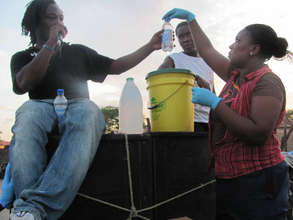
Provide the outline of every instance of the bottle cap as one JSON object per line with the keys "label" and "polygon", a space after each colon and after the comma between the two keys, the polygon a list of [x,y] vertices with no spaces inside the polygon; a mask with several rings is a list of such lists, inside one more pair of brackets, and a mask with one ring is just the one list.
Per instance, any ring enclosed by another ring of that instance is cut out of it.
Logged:
{"label": "bottle cap", "polygon": [[169,22],[171,19],[168,17],[167,16],[164,20],[165,22]]}
{"label": "bottle cap", "polygon": [[135,79],[133,77],[129,77],[125,79],[128,81],[133,81]]}
{"label": "bottle cap", "polygon": [[63,95],[64,93],[64,89],[57,89],[57,95]]}

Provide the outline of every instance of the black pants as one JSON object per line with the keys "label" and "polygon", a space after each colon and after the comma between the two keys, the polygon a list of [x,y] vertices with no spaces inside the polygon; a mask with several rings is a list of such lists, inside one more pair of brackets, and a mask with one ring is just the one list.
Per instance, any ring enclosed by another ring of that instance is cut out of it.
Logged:
{"label": "black pants", "polygon": [[206,123],[194,122],[194,132],[207,132],[209,131],[208,124],[209,123]]}
{"label": "black pants", "polygon": [[284,160],[282,163],[272,167],[233,179],[217,179],[216,188],[217,205],[216,216],[216,220],[287,220],[289,182],[288,171],[288,166]]}

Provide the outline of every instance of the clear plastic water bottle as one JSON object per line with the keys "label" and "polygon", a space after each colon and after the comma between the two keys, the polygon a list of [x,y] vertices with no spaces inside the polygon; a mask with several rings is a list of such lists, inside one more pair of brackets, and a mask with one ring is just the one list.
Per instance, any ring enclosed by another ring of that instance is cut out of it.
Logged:
{"label": "clear plastic water bottle", "polygon": [[126,84],[125,84],[121,94],[119,105],[119,133],[134,134],[139,134],[143,133],[143,103],[141,95],[139,90],[135,84],[133,78],[127,78]]}
{"label": "clear plastic water bottle", "polygon": [[57,95],[53,102],[55,111],[57,115],[59,122],[62,120],[63,120],[65,113],[67,109],[68,102],[65,96],[64,95],[64,90],[62,89],[57,89]]}
{"label": "clear plastic water bottle", "polygon": [[169,19],[166,19],[163,25],[163,29],[164,31],[162,35],[162,40],[161,47],[163,51],[167,52],[171,52],[173,49],[174,44],[173,43],[173,28],[171,24]]}

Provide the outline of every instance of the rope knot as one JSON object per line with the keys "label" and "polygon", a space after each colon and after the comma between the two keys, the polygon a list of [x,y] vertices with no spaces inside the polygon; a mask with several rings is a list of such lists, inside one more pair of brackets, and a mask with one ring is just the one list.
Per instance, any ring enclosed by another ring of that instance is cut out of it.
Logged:
{"label": "rope knot", "polygon": [[136,206],[131,206],[131,208],[129,216],[127,219],[128,220],[132,220],[132,218],[137,217],[139,216],[137,211],[135,207]]}

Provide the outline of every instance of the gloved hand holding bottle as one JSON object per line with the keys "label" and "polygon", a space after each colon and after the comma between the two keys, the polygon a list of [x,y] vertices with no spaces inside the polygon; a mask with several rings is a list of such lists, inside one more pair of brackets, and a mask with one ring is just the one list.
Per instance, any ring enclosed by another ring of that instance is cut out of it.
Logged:
{"label": "gloved hand holding bottle", "polygon": [[186,22],[191,22],[194,18],[195,20],[195,15],[192,13],[186,10],[178,8],[175,8],[171,10],[164,15],[162,19],[165,20],[167,19],[170,20],[174,18],[182,19],[188,21]]}
{"label": "gloved hand holding bottle", "polygon": [[14,196],[13,182],[12,179],[11,174],[10,163],[8,163],[6,167],[4,178],[1,189],[2,190],[0,199],[0,203],[4,209],[6,207],[13,202]]}
{"label": "gloved hand holding bottle", "polygon": [[194,87],[192,89],[192,101],[194,104],[198,104],[208,106],[215,110],[217,106],[222,99],[223,98],[220,98],[213,93],[207,89]]}

